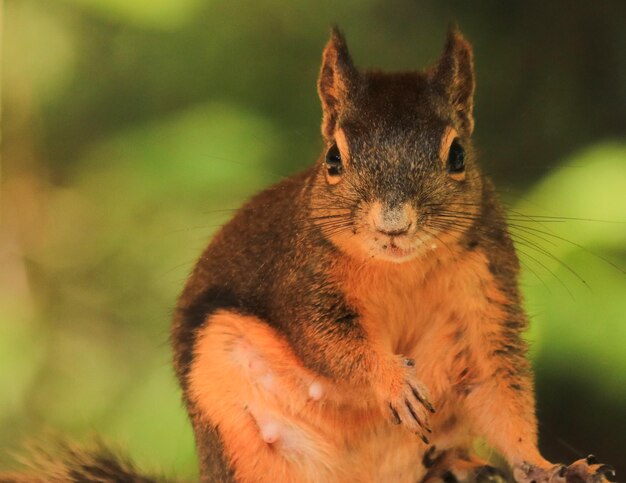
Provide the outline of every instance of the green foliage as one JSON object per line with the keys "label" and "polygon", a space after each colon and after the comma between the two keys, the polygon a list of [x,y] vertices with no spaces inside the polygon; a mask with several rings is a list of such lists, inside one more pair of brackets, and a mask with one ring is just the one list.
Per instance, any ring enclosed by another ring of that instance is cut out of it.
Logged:
{"label": "green foliage", "polygon": [[135,0],[131,1],[123,0],[70,0],[75,4],[115,21],[127,22],[138,27],[163,29],[167,30],[179,27],[189,21],[198,10],[201,0]]}
{"label": "green foliage", "polygon": [[520,242],[521,259],[526,268],[523,279],[529,312],[536,314],[530,335],[540,371],[567,371],[575,360],[577,372],[586,384],[620,404],[626,403],[626,360],[622,344],[615,342],[626,340],[626,326],[624,322],[626,311],[626,281],[624,249],[626,242],[626,204],[615,200],[623,200],[626,189],[626,145],[607,142],[585,150],[569,158],[528,192],[516,206],[514,212],[529,213],[534,222],[521,229],[513,229],[515,236],[523,238]]}
{"label": "green foliage", "polygon": [[[179,400],[179,392],[173,378],[166,339],[169,315],[186,276],[208,237],[246,198],[275,179],[264,167],[278,145],[278,134],[271,124],[233,105],[215,104],[198,106],[172,116],[131,129],[95,145],[78,164],[69,185],[50,190],[46,205],[45,245],[33,250],[29,255],[48,279],[40,290],[45,296],[39,313],[16,330],[17,313],[32,310],[29,299],[11,311],[0,311],[2,328],[8,335],[0,340],[8,349],[0,351],[6,367],[16,366],[1,383],[7,389],[0,401],[6,415],[23,415],[24,405],[47,425],[79,431],[90,428],[113,441],[122,441],[138,457],[164,470],[169,466],[155,463],[171,460],[172,469],[194,474],[195,460],[191,431]],[[35,382],[33,372],[40,372]]]}

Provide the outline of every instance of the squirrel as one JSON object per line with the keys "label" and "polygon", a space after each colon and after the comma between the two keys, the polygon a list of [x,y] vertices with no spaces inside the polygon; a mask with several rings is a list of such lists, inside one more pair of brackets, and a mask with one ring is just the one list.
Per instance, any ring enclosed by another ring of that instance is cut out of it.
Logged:
{"label": "squirrel", "polygon": [[[474,453],[473,442],[481,437],[505,459],[518,483],[602,482],[615,480],[614,470],[590,456],[566,466],[548,462],[539,453],[532,373],[522,333],[528,325],[518,285],[519,264],[502,209],[491,182],[480,172],[472,142],[475,80],[472,48],[455,26],[451,26],[440,60],[422,71],[391,73],[355,68],[343,34],[334,27],[324,52],[317,86],[323,113],[321,129],[325,149],[314,165],[253,197],[215,236],[198,261],[177,303],[171,336],[175,369],[194,431],[202,482],[435,482],[506,481],[511,477]],[[147,481],[111,457],[90,473],[94,463],[75,464],[75,481]],[[114,467],[120,480],[106,472],[107,465]]]}

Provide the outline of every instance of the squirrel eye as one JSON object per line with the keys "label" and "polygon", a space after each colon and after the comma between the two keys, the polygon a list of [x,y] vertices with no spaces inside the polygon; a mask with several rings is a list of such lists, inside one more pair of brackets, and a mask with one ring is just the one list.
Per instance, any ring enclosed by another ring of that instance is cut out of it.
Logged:
{"label": "squirrel eye", "polygon": [[343,168],[341,156],[340,152],[336,144],[333,144],[327,152],[325,160],[326,168],[329,176],[338,176],[342,174]]}
{"label": "squirrel eye", "polygon": [[465,169],[465,165],[464,161],[465,157],[465,152],[459,141],[456,137],[451,144],[448,156],[447,168],[449,173],[453,174],[458,173],[462,173]]}

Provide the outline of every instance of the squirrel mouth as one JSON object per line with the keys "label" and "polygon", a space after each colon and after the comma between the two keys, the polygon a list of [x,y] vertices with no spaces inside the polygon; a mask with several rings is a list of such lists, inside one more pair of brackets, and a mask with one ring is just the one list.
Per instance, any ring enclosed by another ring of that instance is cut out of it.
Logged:
{"label": "squirrel mouth", "polygon": [[388,243],[382,245],[382,248],[386,255],[390,255],[394,257],[401,258],[405,257],[414,251],[414,247],[407,248],[403,248],[399,246],[394,242],[396,241],[392,238]]}
{"label": "squirrel mouth", "polygon": [[378,241],[379,256],[392,262],[401,263],[413,259],[421,254],[438,248],[438,245],[431,240],[430,237],[416,239],[407,239],[404,237],[399,240],[395,237],[391,237],[382,243]]}

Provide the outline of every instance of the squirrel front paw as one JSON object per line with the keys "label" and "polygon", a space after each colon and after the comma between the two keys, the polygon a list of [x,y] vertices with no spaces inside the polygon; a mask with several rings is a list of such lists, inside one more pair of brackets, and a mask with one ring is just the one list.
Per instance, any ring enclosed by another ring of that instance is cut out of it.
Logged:
{"label": "squirrel front paw", "polygon": [[387,413],[393,424],[402,424],[410,431],[418,435],[426,444],[430,443],[425,433],[432,432],[428,424],[429,414],[436,412],[427,398],[427,392],[425,388],[417,379],[415,372],[415,360],[406,358],[397,358],[386,373],[382,375],[382,383],[379,387],[379,399],[384,406],[383,411]]}
{"label": "squirrel front paw", "polygon": [[568,466],[562,465],[555,465],[545,469],[526,463],[515,469],[514,473],[515,479],[518,483],[603,483],[615,481],[615,471],[610,465],[600,464],[592,454],[587,457],[579,460]]}

